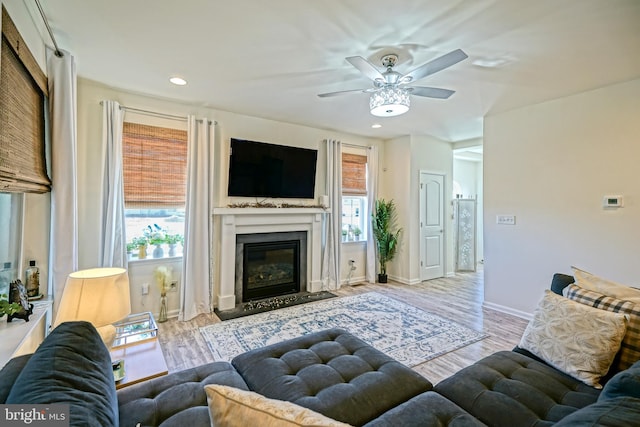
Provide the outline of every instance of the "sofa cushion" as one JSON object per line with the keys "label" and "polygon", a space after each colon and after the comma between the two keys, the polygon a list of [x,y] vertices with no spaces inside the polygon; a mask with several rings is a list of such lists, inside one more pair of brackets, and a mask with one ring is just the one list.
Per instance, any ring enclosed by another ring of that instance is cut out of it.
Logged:
{"label": "sofa cushion", "polygon": [[561,273],[555,273],[553,276],[550,289],[555,293],[559,295],[563,295],[563,290],[570,284],[576,282],[573,276],[568,275]]}
{"label": "sofa cushion", "polygon": [[327,427],[349,427],[349,425],[329,418],[311,410],[289,402],[266,398],[254,392],[242,390],[231,387],[219,385],[209,385],[204,387],[207,395],[212,426],[221,427],[239,427],[250,426],[273,427],[296,427],[300,426]]}
{"label": "sofa cushion", "polygon": [[431,383],[416,372],[403,365],[344,330],[332,329],[310,334],[247,352],[233,359],[232,363],[245,380],[250,389],[269,398],[289,401],[308,408],[336,420],[355,425],[362,425],[414,396],[432,388]]}
{"label": "sofa cushion", "polygon": [[70,405],[70,426],[118,426],[118,411],[115,386],[110,355],[96,329],[89,322],[65,322],[56,327],[30,358],[17,378],[7,398],[6,404],[41,404],[62,403]]}
{"label": "sofa cushion", "polygon": [[595,402],[599,396],[599,391],[559,371],[544,363],[515,352],[503,351],[492,354],[435,385],[434,390],[444,396],[481,421],[489,425],[510,427],[517,426],[538,426],[551,425],[571,413]]}
{"label": "sofa cushion", "polygon": [[591,386],[601,388],[600,380],[608,371],[619,349],[626,330],[627,319],[626,315],[600,310],[575,302],[546,290],[527,327],[519,344],[520,347],[530,351],[551,365]]}
{"label": "sofa cushion", "polygon": [[640,399],[640,361],[638,361],[628,369],[620,372],[611,378],[604,387],[599,397],[599,400],[609,399],[619,397],[632,397]]}
{"label": "sofa cushion", "polygon": [[626,331],[622,341],[620,350],[616,357],[616,370],[619,371],[627,369],[634,363],[640,359],[640,304],[636,304],[632,302],[610,297],[598,292],[587,290],[573,284],[568,286],[567,291],[567,297],[572,300],[592,307],[617,313],[622,313],[628,315],[628,321]]}
{"label": "sofa cushion", "polygon": [[120,412],[120,426],[135,426],[139,424],[144,426],[180,427],[206,425],[210,425],[209,411],[207,405],[207,398],[204,387],[210,384],[222,384],[232,386],[239,389],[247,390],[246,384],[242,378],[228,362],[214,362],[184,370],[120,389],[117,393]]}
{"label": "sofa cushion", "polygon": [[0,371],[0,404],[4,404],[14,384],[16,379],[21,372],[31,356],[31,354],[27,354],[12,358]]}
{"label": "sofa cushion", "polygon": [[635,288],[606,279],[580,269],[576,267],[572,267],[575,278],[575,283],[582,288],[602,293],[602,294],[616,298],[629,301],[640,304],[640,289]]}
{"label": "sofa cushion", "polygon": [[618,398],[609,399],[595,403],[573,413],[557,423],[554,427],[608,427],[637,426],[640,419],[640,399],[629,397],[616,397]]}
{"label": "sofa cushion", "polygon": [[394,427],[398,426],[407,427],[474,427],[486,426],[484,424],[458,406],[444,397],[432,391],[421,394],[402,404],[388,411],[379,417],[366,424],[365,427]]}

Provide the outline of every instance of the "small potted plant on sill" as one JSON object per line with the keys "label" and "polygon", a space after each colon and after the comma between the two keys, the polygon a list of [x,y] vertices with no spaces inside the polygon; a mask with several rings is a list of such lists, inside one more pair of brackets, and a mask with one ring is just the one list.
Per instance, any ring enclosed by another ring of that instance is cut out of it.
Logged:
{"label": "small potted plant on sill", "polygon": [[138,248],[138,258],[141,259],[145,259],[146,257],[146,251],[148,244],[148,239],[144,236],[140,236],[138,237],[134,237],[132,240],[132,244],[133,246]]}
{"label": "small potted plant on sill", "polygon": [[0,318],[4,317],[5,314],[10,316],[16,313],[21,310],[21,305],[15,302],[9,303],[7,294],[0,294]]}
{"label": "small potted plant on sill", "polygon": [[166,232],[157,224],[153,224],[153,226],[149,225],[144,229],[144,233],[148,240],[150,245],[155,245],[155,247],[152,254],[154,258],[164,258],[164,251],[162,246],[166,241]]}
{"label": "small potted plant on sill", "polygon": [[165,241],[169,246],[169,256],[173,258],[176,254],[176,245],[183,242],[183,236],[179,234],[167,234]]}
{"label": "small potted plant on sill", "polygon": [[353,232],[354,236],[356,241],[359,241],[362,233],[361,229],[358,228],[360,227],[354,227]]}
{"label": "small potted plant on sill", "polygon": [[126,244],[126,252],[128,256],[129,257],[130,257],[132,253],[137,247],[137,246],[133,241]]}
{"label": "small potted plant on sill", "polygon": [[402,228],[395,230],[397,226],[397,214],[396,207],[393,200],[386,201],[383,199],[378,199],[375,204],[375,208],[372,214],[372,230],[376,243],[380,268],[380,272],[377,279],[381,283],[387,283],[387,279],[386,264],[394,258],[397,248],[399,238]]}

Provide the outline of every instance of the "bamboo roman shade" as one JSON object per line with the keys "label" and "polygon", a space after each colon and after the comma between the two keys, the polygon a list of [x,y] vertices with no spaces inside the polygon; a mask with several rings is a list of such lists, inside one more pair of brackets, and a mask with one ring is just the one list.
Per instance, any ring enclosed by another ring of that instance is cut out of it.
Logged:
{"label": "bamboo roman shade", "polygon": [[342,153],[342,193],[346,195],[367,195],[366,178],[367,156],[348,153]]}
{"label": "bamboo roman shade", "polygon": [[187,131],[133,123],[125,122],[123,126],[123,168],[125,203],[125,208],[181,208],[185,206],[186,196],[187,136]]}
{"label": "bamboo roman shade", "polygon": [[3,6],[2,11],[2,33],[0,63],[0,192],[27,192],[42,193],[50,191],[51,182],[47,176],[45,150],[45,113],[47,90],[47,80]]}

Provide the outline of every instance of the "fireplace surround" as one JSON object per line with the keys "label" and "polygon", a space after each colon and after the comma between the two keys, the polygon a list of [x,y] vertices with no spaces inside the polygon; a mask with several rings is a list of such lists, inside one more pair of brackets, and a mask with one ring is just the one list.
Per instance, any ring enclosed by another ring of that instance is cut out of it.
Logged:
{"label": "fireplace surround", "polygon": [[238,301],[236,281],[236,245],[238,236],[261,233],[306,232],[306,244],[301,244],[307,251],[300,256],[300,268],[306,285],[301,283],[300,292],[318,292],[323,289],[321,275],[322,229],[326,212],[323,208],[214,208],[213,213],[215,226],[214,231],[217,242],[214,259],[215,278],[214,287],[214,303],[220,311],[234,309]]}

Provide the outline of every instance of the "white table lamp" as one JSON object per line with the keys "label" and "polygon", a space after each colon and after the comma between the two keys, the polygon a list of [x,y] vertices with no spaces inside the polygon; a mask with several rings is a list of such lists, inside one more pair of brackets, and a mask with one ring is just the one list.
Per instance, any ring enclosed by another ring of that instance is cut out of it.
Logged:
{"label": "white table lamp", "polygon": [[76,321],[81,320],[90,322],[96,327],[106,345],[110,347],[115,336],[115,328],[112,324],[130,314],[131,308],[128,272],[122,268],[93,268],[72,273],[68,276],[58,310],[54,326],[67,321]]}

